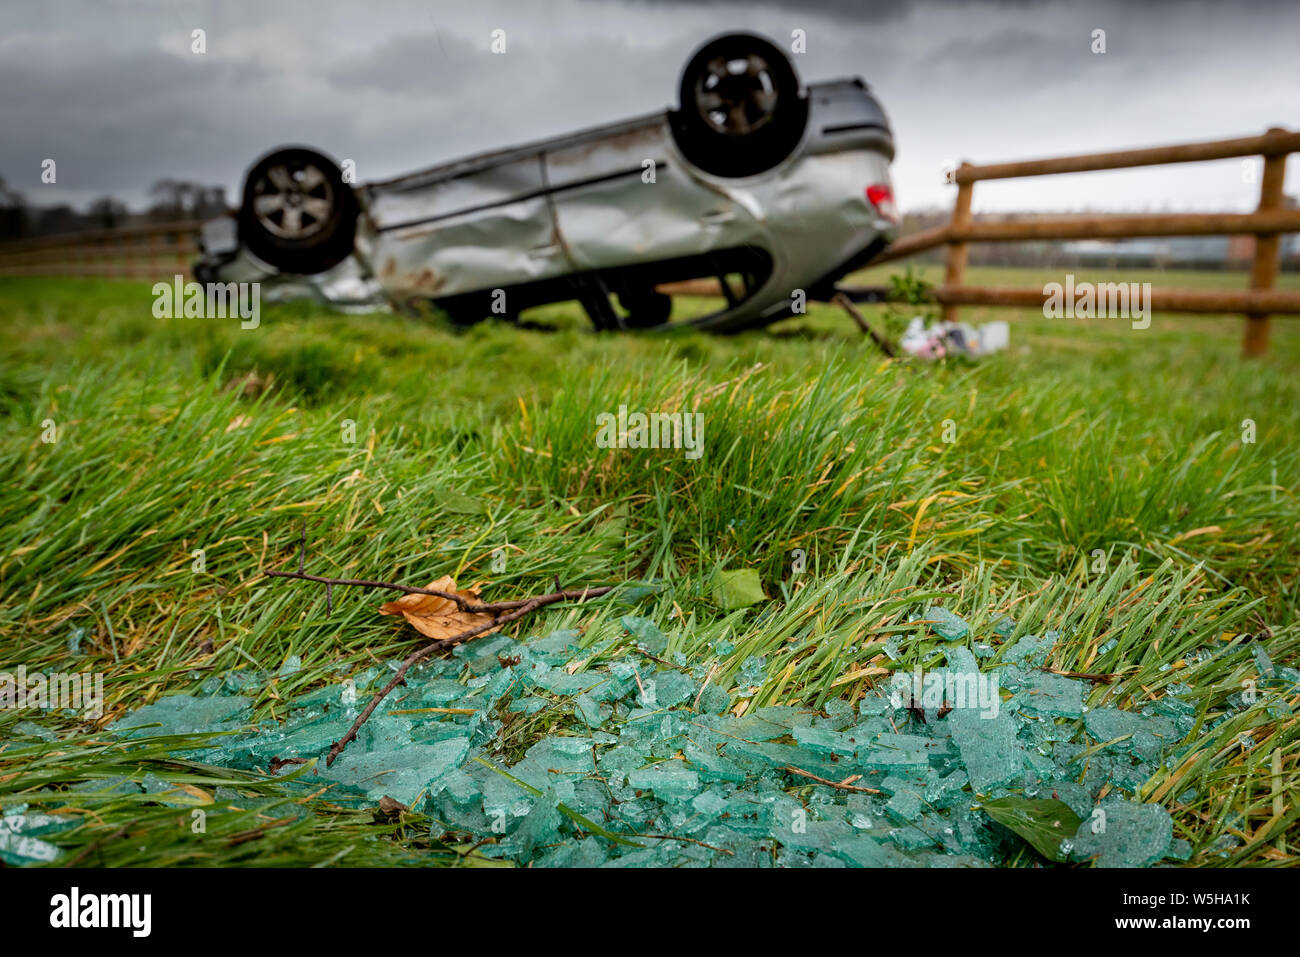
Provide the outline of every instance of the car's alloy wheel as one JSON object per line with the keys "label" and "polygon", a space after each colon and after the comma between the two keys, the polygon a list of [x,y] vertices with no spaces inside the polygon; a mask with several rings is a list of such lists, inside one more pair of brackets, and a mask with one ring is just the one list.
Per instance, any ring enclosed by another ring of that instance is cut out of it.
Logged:
{"label": "car's alloy wheel", "polygon": [[239,219],[241,241],[254,255],[283,272],[309,274],[322,272],[338,264],[352,252],[358,212],[355,196],[343,179],[338,166],[322,153],[299,147],[279,149],[259,160],[248,172]]}
{"label": "car's alloy wheel", "polygon": [[750,176],[767,170],[783,161],[797,147],[806,124],[807,104],[800,94],[798,78],[785,54],[767,40],[747,34],[731,34],[708,42],[691,58],[681,76],[680,105],[672,123],[675,139],[686,159],[707,173],[731,177]]}
{"label": "car's alloy wheel", "polygon": [[742,59],[732,59],[720,54],[709,61],[694,82],[692,100],[696,110],[715,132],[730,136],[747,136],[772,121],[778,99],[771,68],[766,59],[755,52]]}
{"label": "car's alloy wheel", "polygon": [[325,175],[318,166],[310,162],[301,161],[293,164],[286,162],[269,167],[254,185],[253,211],[260,226],[274,235],[293,241],[305,240],[326,227],[336,203],[333,191]]}

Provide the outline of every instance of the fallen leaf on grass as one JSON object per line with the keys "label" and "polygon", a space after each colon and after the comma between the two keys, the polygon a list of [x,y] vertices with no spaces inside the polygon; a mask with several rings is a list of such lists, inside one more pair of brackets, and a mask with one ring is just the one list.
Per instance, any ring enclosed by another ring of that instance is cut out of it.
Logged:
{"label": "fallen leaf on grass", "polygon": [[766,599],[757,570],[750,568],[729,570],[721,570],[716,573],[713,584],[714,602],[726,611],[748,607]]}
{"label": "fallen leaf on grass", "polygon": [[481,500],[467,495],[453,488],[442,487],[435,491],[434,498],[445,510],[454,514],[463,514],[467,515],[482,514],[484,510],[484,504]]}
{"label": "fallen leaf on grass", "polygon": [[[436,640],[448,638],[475,627],[487,624],[493,620],[493,614],[484,612],[472,613],[463,611],[451,600],[431,595],[409,594],[380,606],[379,613],[387,615],[402,615],[419,633]],[[423,586],[427,589],[456,594],[467,600],[479,602],[479,592],[477,588],[461,591],[457,589],[454,579],[448,575]],[[486,630],[481,634],[490,634],[500,629],[499,627]]]}
{"label": "fallen leaf on grass", "polygon": [[400,820],[402,813],[410,811],[408,806],[384,794],[380,799],[376,808],[372,809],[372,814],[377,823],[391,822]]}
{"label": "fallen leaf on grass", "polygon": [[984,803],[982,807],[987,815],[1022,838],[1049,860],[1063,863],[1069,859],[1069,854],[1061,849],[1062,840],[1073,838],[1081,822],[1069,806],[1056,799],[1033,799],[1011,796]]}

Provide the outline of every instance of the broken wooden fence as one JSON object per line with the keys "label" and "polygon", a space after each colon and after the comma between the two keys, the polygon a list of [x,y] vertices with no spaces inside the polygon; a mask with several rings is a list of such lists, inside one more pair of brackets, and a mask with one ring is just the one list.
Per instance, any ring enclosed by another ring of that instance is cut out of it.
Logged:
{"label": "broken wooden fence", "polygon": [[[929,295],[942,306],[944,319],[955,320],[962,305],[1041,309],[1046,298],[1043,288],[964,287],[969,242],[990,242],[1252,234],[1256,240],[1249,290],[1208,290],[1151,289],[1149,309],[1189,313],[1245,313],[1244,355],[1259,356],[1267,350],[1270,314],[1300,314],[1300,291],[1275,290],[1281,233],[1300,231],[1300,210],[1282,208],[1284,171],[1288,155],[1300,150],[1300,134],[1275,127],[1261,136],[1218,141],[986,165],[961,164],[950,176],[959,188],[949,224],[901,238],[869,265],[893,262],[946,244],[947,262],[944,283]],[[973,187],[977,181],[1205,161],[1259,155],[1264,159],[1258,210],[1244,214],[1220,213],[1099,214],[1070,216],[1037,216],[1001,222],[976,222],[971,215]],[[869,298],[894,299],[885,289],[848,289]],[[681,292],[706,293],[705,280],[682,285]]]}

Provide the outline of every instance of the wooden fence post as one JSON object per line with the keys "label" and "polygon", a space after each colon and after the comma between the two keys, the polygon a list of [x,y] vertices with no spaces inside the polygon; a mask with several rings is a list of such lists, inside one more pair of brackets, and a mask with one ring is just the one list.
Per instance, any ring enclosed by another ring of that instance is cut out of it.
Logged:
{"label": "wooden fence post", "polygon": [[[1256,235],[1250,286],[1252,290],[1272,290],[1278,271],[1280,240],[1280,233]],[[1274,210],[1282,208],[1285,168],[1288,155],[1284,152],[1264,153],[1263,170],[1258,211]],[[1243,345],[1243,357],[1257,357],[1265,354],[1268,346],[1270,318],[1264,314],[1248,314],[1246,318]],[[1286,130],[1271,128],[1268,134],[1284,134]]]}
{"label": "wooden fence post", "polygon": [[[949,242],[944,286],[957,287],[962,285],[968,257],[968,246],[966,242]],[[971,209],[974,181],[961,182],[959,178],[957,195],[949,228],[957,230],[967,227],[971,221]],[[960,307],[953,305],[944,305],[942,311],[942,319],[946,321],[957,322]],[[959,168],[958,173],[971,164],[963,162]]]}

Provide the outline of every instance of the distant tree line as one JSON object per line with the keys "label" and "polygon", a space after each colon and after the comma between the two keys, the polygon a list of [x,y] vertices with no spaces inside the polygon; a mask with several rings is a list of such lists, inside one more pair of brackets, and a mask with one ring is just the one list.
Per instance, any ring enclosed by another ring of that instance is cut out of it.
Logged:
{"label": "distant tree line", "polygon": [[190,219],[205,219],[222,214],[227,210],[224,187],[171,178],[163,178],[154,183],[149,190],[150,205],[144,212],[131,213],[121,199],[107,195],[96,198],[81,212],[66,204],[46,206],[31,205],[20,192],[8,186],[4,178],[0,175],[0,240],[16,239]]}

